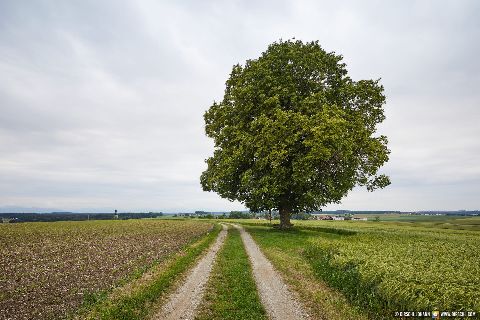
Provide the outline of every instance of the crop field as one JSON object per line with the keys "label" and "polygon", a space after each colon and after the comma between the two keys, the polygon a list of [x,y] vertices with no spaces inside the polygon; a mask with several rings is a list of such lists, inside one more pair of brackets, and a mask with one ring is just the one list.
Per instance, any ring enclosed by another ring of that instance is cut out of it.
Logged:
{"label": "crop field", "polygon": [[[347,319],[393,319],[395,311],[480,311],[480,217],[439,217],[407,219],[402,217],[398,219],[375,221],[295,221],[293,230],[283,231],[273,228],[264,220],[226,220],[244,225],[266,255],[309,311],[312,319],[342,320]],[[193,266],[218,235],[221,226],[212,227],[217,220],[144,219],[142,220],[0,224],[0,319],[56,319],[69,318],[75,315],[89,319],[148,319],[166,300],[166,295]],[[237,231],[231,228],[225,244],[220,252],[207,288],[207,292],[197,318],[201,319],[218,318],[260,318],[266,316],[251,276],[250,264]]]}
{"label": "crop field", "polygon": [[[426,221],[415,223],[393,222],[333,221],[296,221],[294,230],[287,232],[273,230],[264,224],[243,222],[265,253],[293,286],[299,291],[301,296],[313,303],[313,308],[321,309],[327,319],[358,319],[362,316],[375,319],[393,318],[394,311],[431,311],[435,310],[456,311],[480,311],[480,233],[478,229],[480,218],[466,218],[453,221],[443,220],[439,226],[439,221]],[[319,283],[318,288],[307,292],[312,285],[309,275]],[[330,289],[342,294],[332,293]],[[344,311],[337,313],[343,307]]]}
{"label": "crop field", "polygon": [[432,215],[419,215],[397,214],[382,214],[381,216],[370,214],[355,214],[355,216],[361,217],[365,217],[370,220],[374,220],[376,216],[383,222],[396,222],[398,225],[424,227],[439,228],[451,229],[470,230],[475,230],[480,231],[480,218],[469,216],[458,216],[438,215],[440,216]]}
{"label": "crop field", "polygon": [[212,224],[203,222],[148,219],[144,220],[104,221],[4,224],[0,224],[0,319],[56,319],[66,317],[79,307],[94,294],[107,291],[114,286],[140,275],[143,271],[161,261],[205,233],[212,228]]}

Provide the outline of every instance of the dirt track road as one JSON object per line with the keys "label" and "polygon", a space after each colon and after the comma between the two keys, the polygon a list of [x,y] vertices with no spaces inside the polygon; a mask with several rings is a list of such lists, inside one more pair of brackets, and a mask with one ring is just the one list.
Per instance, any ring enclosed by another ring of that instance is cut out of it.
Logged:
{"label": "dirt track road", "polygon": [[214,244],[187,277],[184,283],[169,298],[167,302],[160,311],[152,319],[165,320],[194,319],[196,309],[202,300],[203,298],[205,286],[208,280],[217,254],[224,242],[227,235],[227,227],[222,225],[223,229],[220,233]]}
{"label": "dirt track road", "polygon": [[[270,319],[275,320],[295,320],[310,319],[302,305],[296,299],[268,259],[263,254],[251,236],[240,225],[234,225],[240,232],[242,240],[251,263],[254,277],[260,297]],[[197,307],[199,306],[203,298],[205,289],[207,283],[218,252],[225,241],[227,234],[227,227],[222,225],[223,229],[220,233],[214,244],[187,277],[185,281],[168,299],[162,309],[152,318],[156,320],[165,320],[194,319]]]}
{"label": "dirt track road", "polygon": [[297,301],[270,262],[263,254],[251,236],[240,225],[233,225],[240,230],[242,239],[251,263],[255,280],[260,296],[262,302],[270,318],[276,320],[292,320],[309,319],[308,315],[301,304]]}

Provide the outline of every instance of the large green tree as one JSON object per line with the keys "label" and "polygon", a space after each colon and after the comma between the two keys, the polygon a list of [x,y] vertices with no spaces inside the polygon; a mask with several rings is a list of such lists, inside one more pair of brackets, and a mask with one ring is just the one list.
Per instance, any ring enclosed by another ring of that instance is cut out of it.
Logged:
{"label": "large green tree", "polygon": [[390,182],[387,176],[378,174],[378,170],[388,159],[387,137],[381,135],[376,137],[376,126],[385,119],[383,107],[385,99],[379,80],[366,80],[354,81],[349,77],[341,56],[324,51],[317,42],[304,43],[296,40],[274,42],[258,59],[246,61],[244,66],[238,64],[234,66],[227,82],[223,100],[214,103],[204,115],[207,136],[214,139],[215,147],[213,156],[207,159],[208,169],[201,174],[201,183],[204,191],[214,191],[224,198],[240,201],[253,211],[278,210],[280,215],[280,228],[291,227],[290,218],[292,213],[317,210],[329,203],[338,203],[355,185],[366,186],[369,191],[387,186]]}

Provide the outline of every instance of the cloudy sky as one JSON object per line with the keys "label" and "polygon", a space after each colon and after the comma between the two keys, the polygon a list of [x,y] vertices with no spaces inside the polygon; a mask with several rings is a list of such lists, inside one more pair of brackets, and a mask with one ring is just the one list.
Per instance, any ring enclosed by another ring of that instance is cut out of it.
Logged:
{"label": "cloudy sky", "polygon": [[203,114],[213,101],[222,99],[225,81],[233,65],[259,56],[273,40],[295,38],[305,41],[318,40],[325,50],[342,54],[353,80],[382,78],[387,98],[386,119],[379,130],[390,138],[391,160],[381,171],[391,176],[392,185],[383,190],[370,193],[360,189],[352,191],[340,205],[331,205],[325,209],[399,210],[460,209],[480,209],[480,2],[476,1],[183,1],[33,1],[1,0],[0,5],[0,207],[11,206],[50,208],[66,210],[161,210],[166,211],[243,209],[241,204],[233,203],[201,190],[198,177],[205,168],[204,160],[213,152],[213,143],[204,136]]}

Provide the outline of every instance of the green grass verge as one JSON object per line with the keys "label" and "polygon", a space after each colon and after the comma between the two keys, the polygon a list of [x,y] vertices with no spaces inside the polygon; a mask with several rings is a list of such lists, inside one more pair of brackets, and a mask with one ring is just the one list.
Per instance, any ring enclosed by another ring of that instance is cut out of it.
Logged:
{"label": "green grass verge", "polygon": [[[337,299],[347,312],[348,305],[371,319],[393,319],[394,311],[411,310],[423,311],[440,310],[473,311],[479,312],[480,308],[478,287],[480,270],[478,247],[480,232],[458,229],[440,229],[391,223],[366,223],[346,221],[308,221],[298,223],[291,231],[280,231],[259,225],[249,224],[247,228],[267,256],[307,301],[316,299],[318,303],[312,308],[334,314],[324,318],[335,319],[335,313],[326,289],[324,301],[316,295],[308,292],[309,283],[305,279],[311,279],[321,287],[326,286],[344,296]],[[465,221],[473,225],[475,219]],[[346,314],[336,319],[347,318]]]}
{"label": "green grass verge", "polygon": [[195,243],[187,247],[179,253],[175,255],[166,263],[162,265],[162,270],[154,273],[154,277],[145,284],[125,295],[109,299],[105,299],[92,307],[92,311],[86,316],[81,318],[87,319],[118,320],[135,320],[146,319],[152,312],[154,304],[158,302],[173,285],[176,279],[193,265],[199,256],[213,243],[221,229],[220,225],[215,225],[213,231]]}
{"label": "green grass verge", "polygon": [[250,264],[238,230],[234,229],[230,229],[224,246],[220,252],[210,278],[203,305],[201,305],[197,320],[223,319],[267,319],[266,313],[261,303],[253,277]]}
{"label": "green grass verge", "polygon": [[245,228],[253,237],[263,252],[279,272],[290,287],[297,292],[299,297],[308,310],[313,319],[344,320],[354,320],[367,319],[368,317],[362,309],[349,302],[347,298],[338,290],[333,288],[318,277],[310,261],[306,258],[304,249],[319,235],[329,239],[335,239],[343,237],[353,237],[355,233],[345,229],[341,230],[335,230],[331,228],[320,228],[321,231],[310,228],[300,228],[296,227],[288,231],[282,231],[265,225],[253,224],[244,224]]}

